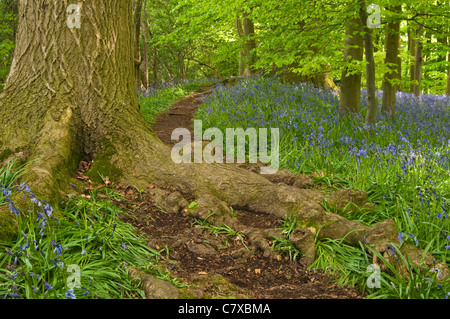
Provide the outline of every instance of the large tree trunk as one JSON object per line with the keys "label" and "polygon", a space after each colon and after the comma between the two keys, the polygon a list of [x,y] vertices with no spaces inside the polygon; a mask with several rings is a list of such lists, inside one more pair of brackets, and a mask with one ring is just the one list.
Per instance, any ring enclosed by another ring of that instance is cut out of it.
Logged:
{"label": "large tree trunk", "polygon": [[[270,237],[278,230],[259,231],[241,225],[233,218],[229,207],[243,207],[249,210],[278,217],[297,216],[299,229],[295,232],[295,245],[306,254],[308,262],[314,261],[315,252],[314,243],[316,234],[320,231],[318,238],[341,238],[350,233],[345,239],[355,246],[362,242],[374,246],[380,251],[386,251],[388,243],[396,241],[397,233],[392,219],[369,227],[325,211],[319,203],[327,197],[321,190],[301,189],[284,184],[278,185],[280,175],[262,176],[231,164],[175,164],[171,159],[171,150],[159,140],[145,121],[139,110],[135,84],[132,6],[129,0],[79,0],[82,21],[80,29],[66,27],[68,0],[54,1],[43,7],[41,2],[22,0],[20,4],[20,18],[16,50],[11,73],[0,99],[0,162],[17,157],[23,161],[37,159],[25,177],[36,193],[56,203],[68,188],[70,179],[81,159],[95,159],[89,173],[92,178],[102,174],[117,182],[144,187],[151,182],[157,186],[168,186],[195,197],[198,206],[189,210],[187,201],[180,198],[176,200],[180,208],[186,208],[191,215],[204,219],[214,213],[208,220],[218,224],[226,222],[234,228],[241,228],[251,241],[270,254],[270,246],[259,238]],[[345,197],[348,202],[355,199],[355,193],[347,192]],[[292,182],[296,175],[288,175]]]}
{"label": "large tree trunk", "polygon": [[[386,32],[386,58],[385,62],[389,69],[389,71],[385,74],[382,85],[383,91],[382,112],[394,118],[395,114],[396,92],[397,92],[399,76],[400,76],[398,62],[399,64],[400,42],[400,21],[394,21],[389,23]],[[392,10],[397,13],[401,12],[402,8],[401,6],[397,6]]]}
{"label": "large tree trunk", "polygon": [[375,123],[377,115],[377,111],[378,107],[376,95],[375,76],[375,69],[374,52],[372,38],[372,34],[371,30],[368,26],[367,22],[368,18],[366,2],[365,0],[357,0],[360,7],[359,14],[364,33],[364,42],[366,61],[367,62],[366,69],[366,81],[368,102],[366,120],[366,124],[371,124]]}
{"label": "large tree trunk", "polygon": [[[360,114],[360,109],[361,73],[350,69],[347,65],[343,68],[340,92],[340,97],[339,112],[341,116],[349,113]],[[359,18],[349,19],[346,29],[344,57],[344,62],[349,63],[353,61],[362,61],[364,45],[363,38],[361,34],[362,30],[361,23]],[[348,74],[350,70],[350,74]]]}

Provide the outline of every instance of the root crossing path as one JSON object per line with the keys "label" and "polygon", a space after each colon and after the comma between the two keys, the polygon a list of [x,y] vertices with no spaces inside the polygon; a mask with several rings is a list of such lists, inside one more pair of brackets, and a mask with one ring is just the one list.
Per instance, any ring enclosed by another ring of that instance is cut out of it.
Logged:
{"label": "root crossing path", "polygon": [[[221,227],[215,226],[189,216],[177,207],[170,207],[170,199],[174,193],[169,189],[159,189],[153,185],[148,185],[148,191],[141,195],[133,188],[120,189],[128,201],[116,203],[131,213],[127,220],[149,238],[149,246],[158,249],[167,247],[169,252],[168,257],[163,262],[174,277],[178,278],[190,288],[180,288],[175,294],[167,293],[169,298],[233,298],[284,299],[356,299],[363,298],[357,289],[338,286],[330,276],[324,274],[322,270],[309,268],[300,260],[293,261],[286,255],[269,255],[246,236],[225,225]],[[194,116],[205,95],[211,92],[213,87],[205,86],[174,104],[168,111],[157,116],[153,129],[159,138],[167,145],[172,146],[178,141],[171,141],[172,131],[177,128],[185,128],[192,130]],[[277,229],[280,225],[280,220],[270,215],[240,210],[235,210],[235,217],[240,225],[261,231]],[[157,297],[165,297],[164,292]]]}

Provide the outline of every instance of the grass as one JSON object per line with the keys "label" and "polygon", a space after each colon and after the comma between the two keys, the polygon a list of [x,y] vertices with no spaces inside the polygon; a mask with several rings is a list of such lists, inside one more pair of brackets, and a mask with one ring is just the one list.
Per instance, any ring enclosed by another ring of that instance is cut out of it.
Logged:
{"label": "grass", "polygon": [[[129,277],[127,267],[133,267],[177,284],[176,279],[171,278],[165,269],[160,268],[158,261],[161,257],[161,252],[147,247],[145,238],[136,235],[136,230],[130,225],[120,220],[120,215],[125,213],[107,199],[99,199],[94,191],[89,199],[74,196],[56,208],[51,207],[46,201],[37,198],[25,183],[3,192],[5,201],[10,204],[11,212],[16,215],[17,227],[17,237],[14,241],[0,243],[0,297],[5,298],[38,299],[46,298],[51,299],[89,299],[100,298],[104,299],[141,298],[145,297],[139,286],[139,282]],[[13,201],[14,196],[23,196],[29,206],[28,210],[24,211],[16,207]],[[111,193],[107,196],[117,196]]]}
{"label": "grass", "polygon": [[[331,188],[333,184],[366,192],[375,207],[371,212],[354,211],[345,217],[370,225],[393,217],[400,232],[399,238],[423,249],[428,247],[431,254],[440,262],[450,262],[450,219],[448,215],[450,204],[450,97],[426,95],[419,99],[410,94],[398,93],[396,105],[397,113],[394,120],[379,115],[375,124],[371,128],[364,125],[367,102],[366,92],[362,91],[362,111],[360,116],[340,118],[338,114],[339,98],[331,92],[322,91],[305,84],[296,85],[283,83],[275,78],[254,78],[241,81],[233,88],[220,87],[204,102],[196,117],[203,121],[203,130],[216,126],[224,132],[226,128],[280,128],[280,168],[286,168],[296,173],[309,174],[322,171],[323,175],[318,182]],[[314,267],[332,269],[340,274],[339,281],[366,289],[368,258],[360,248],[347,246],[339,241],[322,241],[318,243],[318,261]],[[382,294],[387,287],[383,285],[379,291],[370,291],[377,296],[395,296],[391,293]],[[426,296],[440,298],[442,294],[430,289]],[[278,248],[290,249],[282,237]],[[420,297],[408,289],[409,296]],[[407,297],[404,290],[398,297]],[[378,98],[382,97],[382,92],[378,92]],[[438,284],[446,289],[448,285]]]}
{"label": "grass", "polygon": [[196,227],[208,230],[210,234],[214,234],[216,237],[225,236],[225,241],[226,249],[230,245],[228,241],[229,238],[240,241],[244,247],[248,249],[248,248],[245,244],[245,235],[240,232],[235,230],[228,225],[225,224],[218,226],[208,222],[208,218],[215,213],[211,213],[207,218],[203,220],[195,218],[193,223],[192,223],[191,227]]}

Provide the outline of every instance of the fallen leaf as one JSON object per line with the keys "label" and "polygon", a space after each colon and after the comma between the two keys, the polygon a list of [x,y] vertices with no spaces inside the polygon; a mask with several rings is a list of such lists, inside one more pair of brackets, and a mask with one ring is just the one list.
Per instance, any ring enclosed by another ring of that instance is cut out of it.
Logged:
{"label": "fallen leaf", "polygon": [[261,269],[255,269],[255,273],[257,274],[261,274]]}

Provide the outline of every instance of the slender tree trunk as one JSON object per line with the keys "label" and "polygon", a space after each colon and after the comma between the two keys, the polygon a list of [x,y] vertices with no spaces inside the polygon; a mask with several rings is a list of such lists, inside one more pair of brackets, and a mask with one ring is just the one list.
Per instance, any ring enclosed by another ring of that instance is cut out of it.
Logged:
{"label": "slender tree trunk", "polygon": [[243,34],[246,39],[246,45],[245,49],[246,61],[245,65],[244,76],[248,77],[253,75],[253,67],[256,60],[256,55],[254,51],[256,47],[256,42],[254,36],[255,34],[253,21],[248,17],[250,13],[244,12],[243,15]]}
{"label": "slender tree trunk", "polygon": [[[360,114],[361,73],[350,69],[347,65],[343,68],[340,92],[340,99],[339,112],[341,116],[350,113]],[[359,18],[350,19],[346,28],[345,46],[344,53],[344,62],[361,61],[363,60],[364,41],[363,40],[361,22]],[[352,74],[348,74],[349,70]]]}
{"label": "slender tree trunk", "polygon": [[[421,90],[422,84],[422,75],[423,53],[423,44],[421,40],[418,40],[416,44],[415,58],[414,75],[415,82],[413,92],[416,97],[420,97],[422,93],[422,88]],[[418,31],[418,35],[420,35],[422,30],[422,26],[419,26]]]}
{"label": "slender tree trunk", "polygon": [[[399,76],[398,71],[400,36],[400,21],[394,21],[389,23],[386,32],[386,58],[385,62],[390,70],[385,74],[382,85],[383,91],[382,112],[388,114],[392,117],[395,117],[395,112],[396,92],[397,92]],[[394,7],[392,11],[399,13],[401,12],[401,6]]]}
{"label": "slender tree trunk", "polygon": [[149,39],[148,22],[146,8],[146,1],[144,1],[144,6],[143,8],[144,12],[144,16],[141,22],[142,35],[143,43],[143,56],[141,68],[142,78],[142,85],[146,90],[149,86],[149,56],[148,37]]}
{"label": "slender tree trunk", "polygon": [[363,27],[364,35],[364,39],[365,53],[367,65],[366,64],[367,89],[368,105],[367,107],[366,124],[371,124],[375,123],[377,115],[377,110],[378,108],[376,95],[375,76],[375,69],[374,52],[371,34],[371,29],[368,27],[367,22],[368,16],[367,12],[367,8],[365,0],[358,0],[359,5],[360,9],[359,13],[361,22]]}
{"label": "slender tree trunk", "polygon": [[[241,45],[241,49],[239,52],[239,56],[238,60],[239,66],[239,76],[243,76],[246,68],[245,66],[246,62],[246,50],[245,45],[243,42]],[[243,26],[242,24],[242,20],[238,18],[237,20],[236,18],[236,28],[239,39],[242,40],[244,36]]]}
{"label": "slender tree trunk", "polygon": [[447,80],[446,93],[444,93],[448,96],[450,96],[450,67],[449,70]]}
{"label": "slender tree trunk", "polygon": [[[447,80],[446,95],[449,96],[450,96],[450,53],[448,53],[447,60],[449,64],[448,70],[449,68]],[[449,41],[449,46],[450,44],[450,36],[448,39]]]}
{"label": "slender tree trunk", "polygon": [[140,69],[142,61],[141,60],[140,34],[141,26],[141,16],[142,12],[143,0],[136,0],[135,4],[134,21],[134,51],[135,71],[136,87],[140,88],[142,84],[141,81],[141,74]]}
{"label": "slender tree trunk", "polygon": [[153,78],[153,82],[156,86],[158,82],[158,50],[156,46],[155,46],[153,50],[153,64],[152,68]]}
{"label": "slender tree trunk", "polygon": [[415,70],[415,63],[416,45],[416,41],[414,35],[415,31],[411,29],[411,25],[408,31],[409,44],[410,60],[410,93],[414,93]]}
{"label": "slender tree trunk", "polygon": [[403,90],[402,83],[403,72],[402,63],[401,53],[402,43],[402,39],[400,34],[399,36],[399,43],[398,45],[399,49],[399,53],[397,65],[398,83],[396,89],[396,91],[400,92]]}

